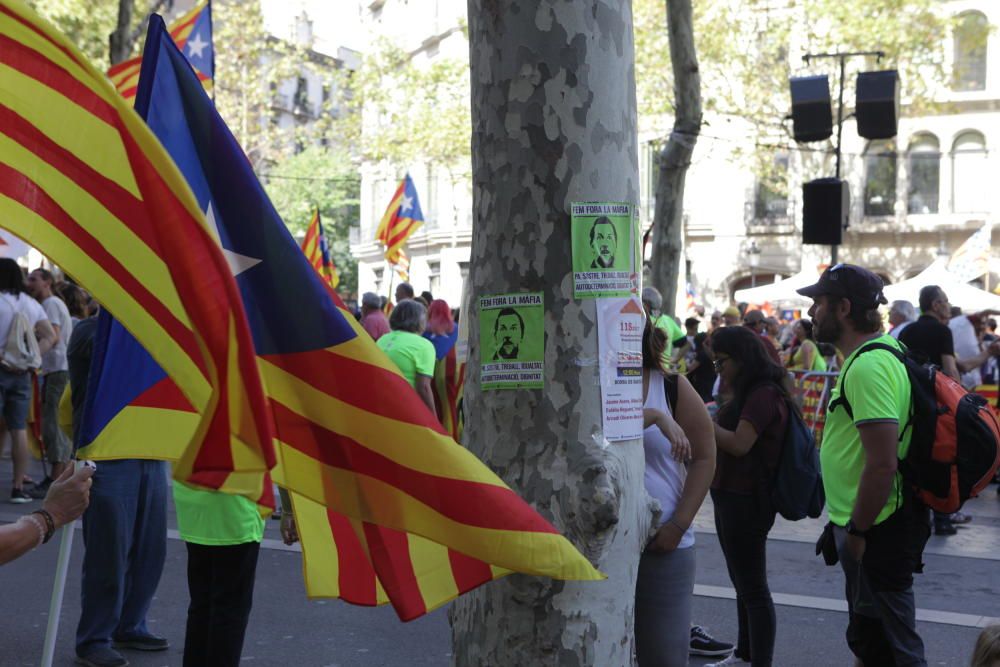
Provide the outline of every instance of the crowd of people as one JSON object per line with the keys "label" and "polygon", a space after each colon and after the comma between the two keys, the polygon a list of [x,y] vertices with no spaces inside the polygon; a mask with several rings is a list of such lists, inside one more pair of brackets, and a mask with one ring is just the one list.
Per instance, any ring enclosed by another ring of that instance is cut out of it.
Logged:
{"label": "crowd of people", "polygon": [[[859,358],[859,352],[873,343],[914,350],[970,389],[996,377],[1000,344],[992,311],[968,316],[954,310],[942,289],[930,285],[920,293],[919,316],[911,304],[895,301],[888,310],[889,332],[884,334],[882,280],[859,266],[836,265],[800,293],[814,301],[807,318],[784,322],[758,310],[734,307],[712,314],[707,332],[696,317],[680,324],[662,312],[662,296],[653,288],[643,289],[642,304],[648,317],[642,340],[645,489],[661,506],[655,531],[640,557],[635,598],[636,653],[639,665],[686,665],[690,655],[719,657],[715,665],[772,665],[778,626],[768,580],[765,547],[776,517],[772,491],[788,425],[801,406],[793,374],[839,374],[830,390],[821,455],[829,522],[825,535],[843,570],[849,611],[848,646],[865,665],[925,665],[923,643],[916,629],[912,584],[931,525],[939,535],[953,534],[966,515],[931,515],[904,486],[895,466],[910,444],[904,427],[911,407],[908,375],[894,357],[875,350]],[[0,259],[0,342],[20,325],[30,332],[39,355],[42,432],[48,475],[34,483],[27,474],[27,423],[33,371],[0,364],[0,398],[14,463],[11,503],[41,502],[41,508],[0,529],[0,565],[48,541],[55,529],[83,515],[85,549],[76,650],[78,663],[95,667],[121,667],[129,663],[120,650],[164,651],[170,643],[150,631],[145,620],[162,573],[166,550],[167,470],[163,462],[123,460],[73,468],[75,438],[59,429],[58,409],[66,393],[78,426],[87,386],[98,310],[83,290],[41,268],[26,275],[14,261]],[[250,500],[173,483],[179,530],[188,550],[189,605],[184,652],[184,665],[238,665],[251,606],[263,521]],[[464,365],[456,361],[459,311],[427,292],[417,295],[410,284],[397,285],[394,304],[373,293],[362,294],[357,320],[449,433],[461,440]],[[691,619],[696,565],[694,519],[708,494],[712,500],[717,537],[735,593],[736,643],[719,641]],[[995,629],[985,631],[975,652],[988,656],[1000,648]],[[298,540],[292,513],[283,513],[281,533],[288,544]],[[853,415],[835,407],[839,401],[854,405]]]}
{"label": "crowd of people", "polygon": [[[908,302],[894,302],[889,309],[890,329],[886,334],[880,307],[886,305],[881,278],[861,267],[841,263],[826,270],[817,283],[798,291],[814,301],[807,318],[782,323],[760,311],[733,306],[711,316],[709,331],[699,333],[700,320],[688,317],[684,331],[661,310],[661,295],[649,287],[641,295],[648,318],[643,341],[646,491],[660,502],[659,528],[643,553],[636,589],[636,635],[638,664],[662,666],[687,665],[688,652],[667,628],[689,627],[694,570],[692,520],[706,494],[711,494],[717,536],[736,595],[737,644],[718,665],[772,665],[776,639],[776,617],[767,577],[766,542],[776,517],[772,491],[790,417],[802,407],[795,380],[820,375],[831,378],[820,456],[829,522],[821,538],[828,560],[842,565],[849,612],[847,643],[861,665],[926,665],[923,642],[916,629],[913,575],[920,568],[923,549],[933,527],[938,535],[955,534],[954,524],[970,520],[965,514],[931,514],[902,480],[897,465],[906,455],[910,442],[911,386],[906,370],[891,351],[908,349],[971,389],[995,378],[1000,348],[991,311],[966,315],[952,308],[940,287],[928,286],[920,293],[920,318]],[[998,631],[990,627],[980,638],[973,665],[994,665]],[[714,432],[706,439],[704,423],[711,418]]]}
{"label": "crowd of people", "polygon": [[[146,619],[162,575],[166,554],[169,471],[164,461],[123,459],[103,461],[98,465],[73,462],[80,440],[80,425],[86,396],[99,308],[84,290],[70,281],[59,281],[44,267],[25,274],[14,260],[0,258],[0,341],[6,341],[0,363],[0,395],[5,429],[10,441],[14,472],[10,501],[19,505],[41,500],[41,508],[0,529],[0,563],[8,562],[49,541],[58,528],[82,516],[84,549],[81,583],[81,612],[75,635],[76,663],[93,667],[124,667],[130,663],[120,650],[165,651],[170,641],[151,632]],[[251,608],[257,558],[264,525],[255,503],[245,498],[174,483],[173,494],[180,536],[188,549],[187,579],[190,596],[183,659],[185,666],[238,665]],[[27,425],[35,376],[40,396],[40,445],[49,468],[45,478],[34,482],[27,476],[28,448]],[[71,414],[68,426],[61,416],[68,409]],[[38,355],[37,364],[29,361],[33,353]]]}

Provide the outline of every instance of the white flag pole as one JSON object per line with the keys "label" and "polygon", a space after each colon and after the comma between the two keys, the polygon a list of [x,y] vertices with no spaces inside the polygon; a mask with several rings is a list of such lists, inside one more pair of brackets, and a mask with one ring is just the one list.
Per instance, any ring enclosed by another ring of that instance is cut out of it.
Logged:
{"label": "white flag pole", "polygon": [[[48,620],[42,657],[41,667],[52,667],[62,605],[72,550],[74,526],[77,521],[72,521],[59,529],[60,537],[60,544],[52,595],[49,610]],[[82,462],[76,461],[75,466],[82,466]]]}

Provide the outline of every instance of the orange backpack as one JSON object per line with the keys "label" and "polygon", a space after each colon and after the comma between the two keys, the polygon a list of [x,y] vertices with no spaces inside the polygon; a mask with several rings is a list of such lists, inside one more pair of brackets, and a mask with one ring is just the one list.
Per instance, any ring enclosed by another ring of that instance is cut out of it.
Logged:
{"label": "orange backpack", "polygon": [[[910,419],[901,433],[900,439],[910,428],[912,435],[908,454],[900,461],[899,469],[905,481],[910,484],[919,499],[930,508],[943,513],[956,513],[966,500],[979,494],[992,480],[1000,464],[1000,424],[983,396],[966,392],[962,386],[930,364],[924,364],[908,351],[904,352],[882,343],[875,343],[862,348],[855,357],[873,350],[888,350],[905,365],[911,386],[912,406]],[[848,367],[843,370],[841,398],[831,402],[829,410],[842,404],[853,421],[853,411],[847,401],[843,385],[847,378]]]}

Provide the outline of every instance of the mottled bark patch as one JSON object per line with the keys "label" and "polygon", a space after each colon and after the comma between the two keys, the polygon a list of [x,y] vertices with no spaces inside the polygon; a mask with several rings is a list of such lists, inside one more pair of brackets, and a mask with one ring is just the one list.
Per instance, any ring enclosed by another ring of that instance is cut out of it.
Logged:
{"label": "mottled bark patch", "polygon": [[572,201],[639,201],[631,7],[627,0],[469,0],[473,128],[474,227],[470,279],[474,296],[520,291],[542,291],[545,299],[546,389],[482,393],[479,388],[478,318],[470,312],[470,360],[465,393],[466,445],[547,518],[611,578],[603,583],[565,582],[513,575],[462,597],[451,610],[455,665],[624,665],[632,662],[632,615],[637,558],[649,527],[650,513],[642,482],[643,454],[640,441],[609,445],[602,434],[594,302],[572,299],[569,206]]}

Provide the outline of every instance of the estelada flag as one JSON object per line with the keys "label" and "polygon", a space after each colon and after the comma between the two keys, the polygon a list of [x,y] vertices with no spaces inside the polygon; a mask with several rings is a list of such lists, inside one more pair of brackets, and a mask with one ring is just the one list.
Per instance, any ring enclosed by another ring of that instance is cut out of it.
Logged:
{"label": "estelada flag", "polygon": [[15,0],[0,1],[0,224],[44,253],[80,283],[139,339],[171,377],[196,412],[191,430],[180,446],[209,437],[231,438],[241,453],[237,467],[231,461],[201,470],[213,483],[226,482],[231,488],[251,495],[260,493],[263,473],[275,464],[270,430],[247,321],[236,285],[219,248],[207,230],[201,208],[172,160],[146,125],[72,43],[22,3]]}
{"label": "estelada flag", "polygon": [[[181,49],[197,73],[207,91],[212,91],[214,76],[214,54],[211,4],[207,0],[197,4],[189,11],[176,19],[169,27],[170,36]],[[130,102],[134,100],[137,90],[142,57],[135,57],[112,66],[107,73],[115,87],[124,98]]]}
{"label": "estelada flag", "polygon": [[402,281],[409,281],[410,277],[409,272],[410,264],[410,260],[407,254],[403,248],[400,248],[397,253],[394,269]]}
{"label": "estelada flag", "polygon": [[960,282],[967,282],[978,278],[988,272],[991,255],[991,240],[993,223],[987,221],[982,227],[968,238],[952,255],[947,266],[947,270],[955,275]]}
{"label": "estelada flag", "polygon": [[381,220],[376,232],[376,238],[384,247],[384,256],[391,264],[398,265],[403,245],[411,234],[423,224],[424,220],[416,189],[408,172],[398,186]]}
{"label": "estelada flag", "polygon": [[[156,16],[150,22],[137,107],[148,104],[147,118],[190,181],[200,204],[212,211],[220,242],[232,263],[248,316],[274,424],[279,463],[273,472],[274,480],[291,491],[303,548],[307,592],[313,597],[339,597],[356,604],[392,603],[401,618],[410,620],[483,583],[513,571],[566,579],[598,579],[602,577],[574,547],[473,455],[452,440],[388,358],[379,349],[300,252],[253,173],[240,148]],[[154,456],[168,458],[181,454],[161,432],[183,440],[184,414],[148,356],[121,326],[95,338],[95,354],[103,350],[100,374],[107,383],[90,390],[97,397],[105,390],[133,398],[110,411],[103,429],[90,437],[124,457],[151,456],[150,441],[160,448]],[[223,449],[226,442],[205,441],[201,453]]]}
{"label": "estelada flag", "polygon": [[316,209],[307,230],[301,246],[303,252],[307,259],[320,276],[329,283],[332,288],[336,288],[339,283],[339,273],[330,255],[328,245],[321,222],[319,210]]}

